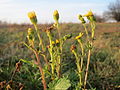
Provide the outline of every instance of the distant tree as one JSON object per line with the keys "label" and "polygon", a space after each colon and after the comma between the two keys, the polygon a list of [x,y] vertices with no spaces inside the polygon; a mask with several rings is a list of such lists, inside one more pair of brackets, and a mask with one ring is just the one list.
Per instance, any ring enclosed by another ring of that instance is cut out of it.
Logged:
{"label": "distant tree", "polygon": [[105,22],[105,18],[102,16],[96,14],[94,15],[96,19],[96,22],[103,23],[101,22]]}
{"label": "distant tree", "polygon": [[111,18],[117,21],[118,22],[120,22],[120,0],[116,0],[115,2],[111,2],[108,7],[108,11],[106,13],[107,18]]}

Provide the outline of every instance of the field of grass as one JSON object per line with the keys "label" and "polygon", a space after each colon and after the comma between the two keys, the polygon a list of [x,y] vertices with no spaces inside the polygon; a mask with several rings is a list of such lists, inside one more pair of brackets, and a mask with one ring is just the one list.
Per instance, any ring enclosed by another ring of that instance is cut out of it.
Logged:
{"label": "field of grass", "polygon": [[[120,23],[97,23],[95,33],[94,46],[93,51],[91,56],[90,69],[88,77],[88,82],[87,87],[94,88],[96,88],[96,90],[113,90],[120,89]],[[21,59],[29,60],[34,56],[31,51],[30,51],[21,43],[24,42],[22,41],[27,42],[27,31],[28,27],[33,27],[30,25],[19,25],[13,24],[15,25],[0,25],[0,82],[5,81],[9,81],[12,77],[16,62],[17,62]],[[72,90],[72,87],[74,87],[74,81],[77,81],[76,75],[71,71],[76,68],[74,55],[70,52],[70,47],[74,42],[74,38],[79,32],[84,30],[82,26],[82,25],[75,23],[62,23],[60,28],[62,35],[71,34],[72,34],[72,38],[66,42],[66,45],[62,48],[66,50],[65,51],[63,57],[64,57],[62,62],[66,64],[62,66],[63,70],[63,73],[68,74],[66,73],[71,73],[69,77],[71,82],[73,86],[70,87],[70,90]],[[42,85],[40,75],[38,70],[33,66],[23,63],[20,72],[16,74],[13,78],[13,80],[17,83],[21,83],[25,86],[25,90],[36,90],[40,89]],[[39,25],[40,30],[41,28],[42,33],[42,37],[46,37],[43,29],[47,26],[50,26],[48,25]],[[47,43],[47,39],[43,42]]]}

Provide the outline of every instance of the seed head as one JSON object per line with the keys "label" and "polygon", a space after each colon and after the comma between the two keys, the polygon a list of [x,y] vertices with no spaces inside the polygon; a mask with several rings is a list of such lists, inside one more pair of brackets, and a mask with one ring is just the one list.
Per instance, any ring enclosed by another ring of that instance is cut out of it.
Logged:
{"label": "seed head", "polygon": [[74,45],[72,45],[70,49],[72,51],[76,49],[76,46]]}
{"label": "seed head", "polygon": [[45,46],[48,48],[50,48],[50,45]]}
{"label": "seed head", "polygon": [[47,30],[44,31],[48,32],[52,32],[50,31],[54,30],[54,26],[51,26],[45,29]]}
{"label": "seed head", "polygon": [[0,87],[1,89],[7,84],[6,81],[2,81],[1,83],[0,81]]}
{"label": "seed head", "polygon": [[19,72],[21,68],[22,64],[21,62],[17,62],[16,65],[16,72]]}

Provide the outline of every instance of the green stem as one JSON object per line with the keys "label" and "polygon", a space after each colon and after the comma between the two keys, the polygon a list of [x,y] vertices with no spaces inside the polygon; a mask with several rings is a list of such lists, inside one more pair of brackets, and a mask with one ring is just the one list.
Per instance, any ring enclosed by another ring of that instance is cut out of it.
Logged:
{"label": "green stem", "polygon": [[57,23],[57,27],[56,25],[59,37],[60,40],[61,35],[59,27],[59,23]]}
{"label": "green stem", "polygon": [[83,24],[87,37],[88,41],[89,40],[89,36],[88,31],[85,24]]}
{"label": "green stem", "polygon": [[51,60],[51,64],[52,74],[52,78],[53,80],[55,75],[54,74],[55,65],[53,53],[53,48],[52,41],[52,37],[50,33],[51,32],[47,32],[47,35],[49,39],[50,44],[49,53],[50,51]]}
{"label": "green stem", "polygon": [[95,26],[95,23],[93,22],[91,22],[91,26],[92,32],[91,37],[93,40],[94,36]]}
{"label": "green stem", "polygon": [[26,47],[34,52],[35,50],[31,47],[25,43],[23,41],[23,43]]}
{"label": "green stem", "polygon": [[56,49],[57,53],[56,51],[57,57],[56,58],[57,62],[56,60],[56,65],[57,75],[59,79],[61,76],[61,59],[60,50],[58,46]]}
{"label": "green stem", "polygon": [[61,75],[61,54],[60,53],[62,53],[62,46],[61,33],[59,27],[59,23],[57,21],[57,29],[59,37],[60,43],[60,49],[61,51],[57,53],[59,53],[58,57],[59,57],[58,60],[58,65],[59,63],[58,68],[58,72],[57,70],[59,79]]}
{"label": "green stem", "polygon": [[43,42],[38,30],[38,28],[36,24],[34,24],[35,29],[39,40],[39,47],[41,45],[42,46],[42,50],[45,51],[44,48]]}
{"label": "green stem", "polygon": [[78,57],[76,52],[74,51],[72,52],[74,53],[76,60],[76,64],[77,66],[79,79],[80,81],[79,80],[80,87],[81,89],[82,83],[82,77],[81,73],[82,71],[81,70],[79,57]]}
{"label": "green stem", "polygon": [[81,57],[81,69],[82,69],[84,56],[83,57],[84,53],[84,50],[83,45],[81,41],[82,40],[78,40],[79,44],[80,44],[82,56]]}

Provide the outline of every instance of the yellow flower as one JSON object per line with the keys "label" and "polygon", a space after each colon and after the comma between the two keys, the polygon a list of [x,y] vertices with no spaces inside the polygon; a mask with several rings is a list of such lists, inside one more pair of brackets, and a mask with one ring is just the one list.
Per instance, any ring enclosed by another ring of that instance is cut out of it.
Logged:
{"label": "yellow flower", "polygon": [[56,22],[57,24],[59,19],[59,14],[57,10],[55,10],[53,14],[53,17]]}
{"label": "yellow flower", "polygon": [[83,33],[79,33],[79,35],[74,38],[76,39],[80,39],[83,35]]}
{"label": "yellow flower", "polygon": [[55,45],[55,43],[56,42],[52,41],[52,45]]}
{"label": "yellow flower", "polygon": [[76,36],[75,39],[80,39],[80,36]]}
{"label": "yellow flower", "polygon": [[60,42],[57,38],[56,40],[56,44],[59,44]]}
{"label": "yellow flower", "polygon": [[28,17],[29,17],[32,23],[33,24],[37,24],[37,19],[36,15],[34,11],[28,13]]}
{"label": "yellow flower", "polygon": [[28,13],[28,17],[31,19],[36,17],[36,15],[34,11]]}
{"label": "yellow flower", "polygon": [[89,11],[88,12],[88,13],[83,16],[90,17],[88,16],[93,16],[93,14],[91,10]]}

